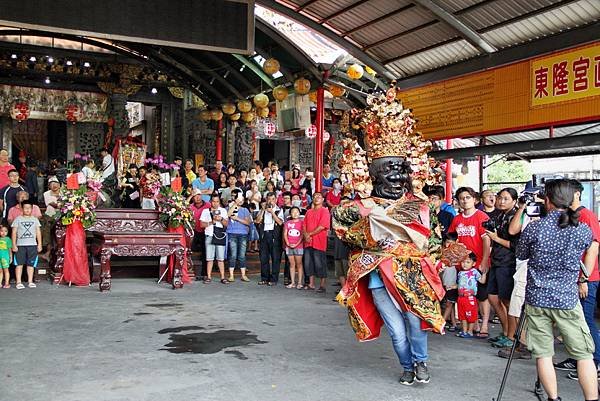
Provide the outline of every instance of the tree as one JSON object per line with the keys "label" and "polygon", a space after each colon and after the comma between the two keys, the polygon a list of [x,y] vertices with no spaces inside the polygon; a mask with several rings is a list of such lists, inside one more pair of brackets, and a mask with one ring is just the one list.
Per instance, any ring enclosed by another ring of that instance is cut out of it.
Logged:
{"label": "tree", "polygon": [[[531,180],[531,171],[529,163],[520,160],[518,161],[507,161],[506,156],[499,155],[488,158],[487,163],[488,166],[486,170],[487,176],[486,183],[486,189],[490,189],[494,191],[498,191],[507,186],[513,187],[519,191],[523,190],[526,182]],[[515,182],[519,182],[522,184],[515,184]]]}

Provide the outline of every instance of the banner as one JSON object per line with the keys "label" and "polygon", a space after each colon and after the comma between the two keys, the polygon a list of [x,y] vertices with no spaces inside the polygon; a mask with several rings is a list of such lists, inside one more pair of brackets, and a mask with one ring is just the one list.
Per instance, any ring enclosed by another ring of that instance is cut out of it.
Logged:
{"label": "banner", "polygon": [[80,92],[28,87],[5,85],[0,85],[0,114],[6,115],[10,115],[15,102],[25,102],[28,106],[28,119],[53,120],[67,120],[67,112],[69,107],[75,104],[78,106],[78,122],[105,122],[107,118],[106,114],[107,106],[107,95],[93,92]]}
{"label": "banner", "polygon": [[531,106],[536,106],[578,99],[600,95],[600,44],[594,46],[563,53],[559,55],[536,59],[531,62]]}

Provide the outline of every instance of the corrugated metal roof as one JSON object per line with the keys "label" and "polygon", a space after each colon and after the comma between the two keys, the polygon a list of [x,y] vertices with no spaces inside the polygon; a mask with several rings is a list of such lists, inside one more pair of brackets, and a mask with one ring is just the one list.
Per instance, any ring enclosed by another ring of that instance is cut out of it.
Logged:
{"label": "corrugated metal roof", "polygon": [[[406,77],[444,66],[463,59],[481,55],[482,51],[465,42],[456,30],[445,22],[441,21],[429,10],[408,0],[335,0],[275,0],[279,3],[316,21],[349,42],[357,45],[399,77]],[[592,23],[600,19],[600,0],[434,0],[438,4],[496,48],[501,49]]]}

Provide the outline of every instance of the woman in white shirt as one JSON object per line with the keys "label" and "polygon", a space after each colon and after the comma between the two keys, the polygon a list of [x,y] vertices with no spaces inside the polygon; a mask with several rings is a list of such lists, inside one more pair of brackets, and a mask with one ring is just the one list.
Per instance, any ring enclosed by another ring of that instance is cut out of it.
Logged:
{"label": "woman in white shirt", "polygon": [[[213,264],[216,258],[220,274],[222,284],[229,284],[229,282],[225,277],[225,267],[224,263],[225,257],[225,239],[226,234],[225,230],[228,224],[228,215],[227,210],[222,207],[220,197],[217,193],[210,196],[211,207],[202,211],[200,218],[201,225],[205,228],[205,240],[207,276],[203,283],[207,284],[210,283]],[[223,241],[222,245],[215,242]],[[219,230],[219,233],[214,232]]]}

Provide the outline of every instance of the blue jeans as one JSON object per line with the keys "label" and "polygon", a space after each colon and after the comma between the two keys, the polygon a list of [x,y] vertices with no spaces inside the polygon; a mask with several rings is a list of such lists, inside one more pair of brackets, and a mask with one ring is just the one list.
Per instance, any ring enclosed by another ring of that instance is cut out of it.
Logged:
{"label": "blue jeans", "polygon": [[375,305],[381,317],[392,340],[394,350],[398,357],[401,365],[405,371],[414,371],[414,364],[417,362],[425,362],[428,360],[427,343],[427,332],[422,330],[420,320],[416,315],[408,312],[404,313],[395,306],[386,289],[382,287],[373,289],[371,291]]}
{"label": "blue jeans", "polygon": [[595,350],[593,354],[593,358],[597,367],[600,363],[600,333],[598,332],[598,328],[595,321],[596,295],[598,288],[599,282],[588,282],[588,296],[581,300],[584,316],[587,324],[590,330],[595,347]]}
{"label": "blue jeans", "polygon": [[238,268],[246,268],[246,256],[247,242],[248,236],[245,234],[228,234],[229,252],[228,258],[229,264],[229,268],[236,268],[236,260]]}

